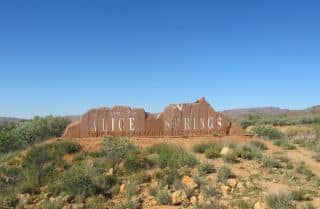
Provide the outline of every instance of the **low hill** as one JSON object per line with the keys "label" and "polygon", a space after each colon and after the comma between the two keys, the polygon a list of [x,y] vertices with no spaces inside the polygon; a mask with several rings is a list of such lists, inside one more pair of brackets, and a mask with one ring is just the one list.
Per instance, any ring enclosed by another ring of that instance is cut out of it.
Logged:
{"label": "low hill", "polygon": [[16,123],[21,121],[25,119],[10,117],[0,117],[0,124],[3,123],[8,122],[12,122]]}
{"label": "low hill", "polygon": [[274,116],[278,116],[280,115],[290,117],[294,117],[309,116],[311,115],[316,116],[320,116],[320,105],[319,105],[300,110],[294,110],[284,109],[276,107],[266,107],[246,108],[240,108],[221,111],[221,113],[222,113],[234,119],[239,119],[247,117],[249,115],[253,115]]}
{"label": "low hill", "polygon": [[266,115],[277,115],[290,112],[291,111],[287,109],[283,109],[276,107],[259,107],[255,108],[242,108],[227,110],[222,111],[220,112],[232,118],[239,118],[244,117],[250,114],[257,115],[257,114]]}

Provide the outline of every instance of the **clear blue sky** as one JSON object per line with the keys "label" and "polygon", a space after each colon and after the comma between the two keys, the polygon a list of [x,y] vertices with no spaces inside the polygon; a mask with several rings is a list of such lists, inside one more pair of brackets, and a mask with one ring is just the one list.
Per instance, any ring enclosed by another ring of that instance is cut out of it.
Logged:
{"label": "clear blue sky", "polygon": [[147,111],[158,112],[168,103],[189,102],[203,96],[218,110],[241,107],[274,106],[296,109],[308,107],[320,103],[320,1],[273,0],[263,1],[231,1],[147,0],[143,1],[123,0],[90,0],[85,1],[77,0],[38,0],[0,0],[0,116],[31,117],[35,115],[59,114],[80,114],[93,107],[110,106],[117,104],[144,107]]}

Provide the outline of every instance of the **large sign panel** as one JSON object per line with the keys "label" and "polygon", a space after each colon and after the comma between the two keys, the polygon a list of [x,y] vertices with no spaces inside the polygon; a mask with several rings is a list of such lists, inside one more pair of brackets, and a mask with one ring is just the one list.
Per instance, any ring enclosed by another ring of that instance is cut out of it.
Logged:
{"label": "large sign panel", "polygon": [[223,135],[227,135],[233,132],[233,135],[244,131],[237,126],[238,131],[232,131],[232,124],[230,120],[222,114],[215,112],[211,106],[203,98],[193,103],[187,103],[167,106],[159,115],[153,115],[144,111],[144,109],[132,108],[125,106],[116,106],[112,108],[105,108],[93,109],[81,116],[80,120],[73,123],[68,126],[64,134],[64,137],[75,137],[79,138],[90,137],[97,137],[105,135],[122,136],[176,136],[183,135],[194,136],[218,134]]}

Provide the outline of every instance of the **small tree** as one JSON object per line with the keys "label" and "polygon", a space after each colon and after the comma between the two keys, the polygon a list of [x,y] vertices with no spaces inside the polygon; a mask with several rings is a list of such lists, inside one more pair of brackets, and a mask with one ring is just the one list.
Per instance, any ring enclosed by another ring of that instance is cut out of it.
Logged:
{"label": "small tree", "polygon": [[129,140],[125,138],[119,137],[114,138],[110,137],[104,137],[103,140],[102,152],[107,159],[111,161],[113,167],[122,160],[123,160],[130,150],[131,151],[137,150],[137,148],[132,144],[131,144]]}

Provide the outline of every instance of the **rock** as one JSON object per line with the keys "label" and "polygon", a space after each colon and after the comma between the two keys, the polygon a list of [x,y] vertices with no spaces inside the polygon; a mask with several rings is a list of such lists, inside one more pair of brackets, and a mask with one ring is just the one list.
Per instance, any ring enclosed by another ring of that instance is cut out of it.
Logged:
{"label": "rock", "polygon": [[172,195],[172,204],[174,205],[178,205],[182,203],[187,197],[184,191],[178,190],[179,191],[175,191]]}
{"label": "rock", "polygon": [[254,209],[267,209],[267,207],[265,206],[266,205],[258,201],[254,206]]}
{"label": "rock", "polygon": [[112,169],[111,167],[106,174],[106,175],[111,176],[113,175],[114,171],[113,167]]}
{"label": "rock", "polygon": [[220,153],[222,155],[226,155],[230,153],[231,151],[229,147],[223,147]]}
{"label": "rock", "polygon": [[303,200],[308,201],[312,201],[313,199],[311,194],[306,194],[304,195],[303,196]]}
{"label": "rock", "polygon": [[231,190],[229,186],[224,185],[223,184],[220,188],[221,191],[223,196],[228,196],[228,195]]}
{"label": "rock", "polygon": [[25,205],[28,204],[29,200],[30,202],[30,194],[26,193],[27,194],[18,194],[17,197],[21,205]]}
{"label": "rock", "polygon": [[71,203],[74,198],[74,197],[70,195],[67,195],[63,197],[63,202],[66,203]]}
{"label": "rock", "polygon": [[46,200],[47,199],[51,197],[53,195],[50,193],[44,193],[43,196]]}
{"label": "rock", "polygon": [[238,182],[236,179],[229,179],[228,178],[227,183],[230,187],[235,188],[237,186]]}
{"label": "rock", "polygon": [[202,192],[199,194],[197,200],[198,198],[198,203],[201,204],[203,204],[205,201],[205,196]]}
{"label": "rock", "polygon": [[191,177],[187,176],[184,176],[181,181],[182,184],[188,188],[193,190],[197,188],[198,186]]}
{"label": "rock", "polygon": [[152,196],[149,196],[145,198],[145,204],[147,207],[148,209],[148,207],[157,205],[157,202],[156,198]]}
{"label": "rock", "polygon": [[119,188],[119,194],[124,194],[125,190],[125,184],[121,184]]}
{"label": "rock", "polygon": [[193,206],[197,205],[198,201],[197,202],[197,197],[196,196],[192,196],[190,199],[190,201]]}

